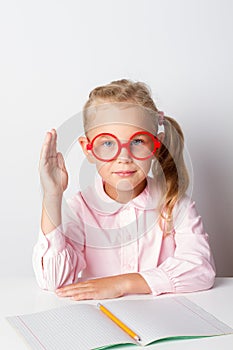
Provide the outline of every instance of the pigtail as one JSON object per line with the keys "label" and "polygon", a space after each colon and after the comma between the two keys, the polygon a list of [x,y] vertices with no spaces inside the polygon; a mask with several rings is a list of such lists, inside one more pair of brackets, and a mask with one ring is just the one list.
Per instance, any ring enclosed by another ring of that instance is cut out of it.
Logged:
{"label": "pigtail", "polygon": [[[172,117],[164,117],[164,129],[165,127],[164,139],[160,148],[157,154],[157,162],[154,163],[152,170],[155,179],[164,185],[163,191],[164,195],[162,203],[160,226],[164,231],[164,226],[161,221],[165,222],[165,230],[166,234],[171,232],[173,228],[172,211],[178,200],[182,198],[188,188],[189,180],[187,169],[185,165],[183,154],[184,144],[184,138],[183,133],[178,123]],[[163,177],[164,181],[161,181]]]}

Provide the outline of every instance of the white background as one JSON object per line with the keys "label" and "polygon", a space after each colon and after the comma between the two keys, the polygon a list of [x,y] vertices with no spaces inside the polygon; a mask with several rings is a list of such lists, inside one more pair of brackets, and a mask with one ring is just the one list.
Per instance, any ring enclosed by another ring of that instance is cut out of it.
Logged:
{"label": "white background", "polygon": [[33,274],[31,263],[32,247],[36,241],[40,223],[41,197],[38,172],[39,155],[45,132],[53,127],[58,128],[68,119],[81,110],[91,89],[116,79],[125,78],[143,81],[150,86],[158,108],[178,120],[184,131],[188,150],[191,157],[194,170],[194,188],[193,195],[210,237],[219,276],[233,276],[233,188],[232,184],[233,174],[232,154],[233,148],[232,126],[233,108],[232,96],[233,86],[233,1],[229,0],[92,0],[37,0],[2,0],[0,4],[0,99],[1,134],[0,139],[1,160],[0,245],[0,276],[29,276]]}

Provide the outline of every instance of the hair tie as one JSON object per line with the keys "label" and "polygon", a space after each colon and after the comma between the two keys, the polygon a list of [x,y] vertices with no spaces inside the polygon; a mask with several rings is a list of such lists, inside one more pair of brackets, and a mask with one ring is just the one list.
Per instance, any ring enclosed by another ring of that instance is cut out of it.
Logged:
{"label": "hair tie", "polygon": [[164,122],[164,112],[162,111],[158,111],[159,118],[158,123],[158,128],[157,135],[161,133],[165,133]]}

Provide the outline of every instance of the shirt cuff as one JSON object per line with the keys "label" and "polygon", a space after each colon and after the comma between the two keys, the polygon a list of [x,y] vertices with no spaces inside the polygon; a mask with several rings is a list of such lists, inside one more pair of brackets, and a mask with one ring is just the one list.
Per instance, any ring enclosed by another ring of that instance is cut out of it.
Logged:
{"label": "shirt cuff", "polygon": [[154,268],[156,269],[140,272],[139,271],[140,274],[145,280],[150,288],[153,295],[159,295],[163,293],[175,293],[175,288],[172,283],[168,276],[163,270],[159,268]]}
{"label": "shirt cuff", "polygon": [[66,245],[66,241],[64,236],[62,232],[62,225],[61,225],[56,228],[56,229],[45,235],[41,229],[40,228],[39,234],[38,245],[43,255],[48,251],[51,255],[55,255],[62,251],[65,247]]}

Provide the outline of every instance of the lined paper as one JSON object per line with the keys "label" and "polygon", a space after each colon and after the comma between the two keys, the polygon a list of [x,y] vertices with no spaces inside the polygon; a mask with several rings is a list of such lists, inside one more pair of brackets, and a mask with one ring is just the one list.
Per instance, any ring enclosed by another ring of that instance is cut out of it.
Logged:
{"label": "lined paper", "polygon": [[126,334],[118,327],[109,320],[106,316],[101,313],[95,305],[82,304],[78,305],[71,305],[42,312],[28,315],[18,316],[12,318],[8,318],[8,321],[21,332],[33,349],[37,350],[62,350],[66,349],[73,350],[81,350],[90,349],[120,342],[126,343],[131,341],[130,337]]}
{"label": "lined paper", "polygon": [[[78,303],[46,311],[32,314],[15,316],[7,318],[11,325],[15,327],[27,341],[32,349],[39,350],[89,350],[111,345],[129,343],[135,344],[134,340],[98,309],[96,305]],[[184,297],[160,298],[145,300],[120,300],[108,301],[101,303],[106,307],[117,317],[136,333],[139,335],[142,341],[142,345],[146,345],[157,340],[172,337],[195,337],[220,335],[233,333],[233,329],[228,326],[201,308]]]}
{"label": "lined paper", "polygon": [[143,344],[147,344],[153,341],[170,337],[187,336],[194,337],[203,336],[220,335],[232,333],[233,329],[228,326],[200,307],[184,297],[167,298],[152,300],[123,300],[119,303],[105,303],[105,306],[115,315],[120,318],[124,318],[133,330],[142,338]]}

